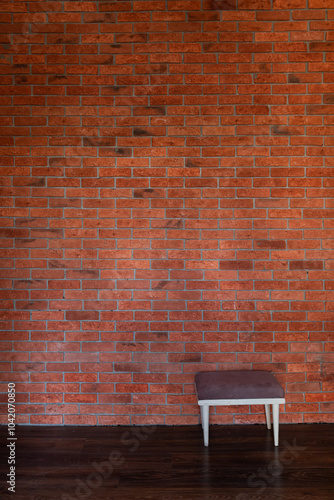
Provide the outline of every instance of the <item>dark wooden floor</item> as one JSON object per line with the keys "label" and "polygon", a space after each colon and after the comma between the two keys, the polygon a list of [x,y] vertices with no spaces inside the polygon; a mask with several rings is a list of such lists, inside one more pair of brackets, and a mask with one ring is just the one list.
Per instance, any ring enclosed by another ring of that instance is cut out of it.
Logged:
{"label": "dark wooden floor", "polygon": [[[289,425],[280,425],[280,448],[274,448],[271,431],[267,430],[264,425],[210,426],[210,448],[204,448],[200,426],[168,427],[96,427],[44,427],[18,426],[16,430],[16,494],[8,492],[5,482],[1,482],[0,493],[1,499],[10,498],[17,500],[84,500],[177,500],[181,499],[202,500],[294,500],[309,499],[334,500],[334,424]],[[2,480],[8,471],[7,427],[1,427],[1,472]]]}

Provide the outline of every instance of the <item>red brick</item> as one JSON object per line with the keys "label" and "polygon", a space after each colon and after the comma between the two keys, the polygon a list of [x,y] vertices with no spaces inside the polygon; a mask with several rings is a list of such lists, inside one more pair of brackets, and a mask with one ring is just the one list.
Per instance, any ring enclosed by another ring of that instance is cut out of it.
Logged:
{"label": "red brick", "polygon": [[334,8],[334,4],[333,0],[318,0],[320,1],[313,0],[309,0],[309,8],[312,9],[319,9],[323,8],[327,9]]}
{"label": "red brick", "polygon": [[[246,369],[275,369],[287,384],[287,405],[281,421],[296,422],[296,414],[309,421],[329,420],[332,409],[326,395],[333,389],[331,380],[320,379],[320,361],[326,374],[333,372],[333,254],[333,154],[332,125],[333,13],[328,2],[297,1],[202,0],[140,1],[99,2],[71,2],[53,2],[6,6],[0,18],[4,32],[0,41],[6,44],[12,32],[14,47],[13,65],[2,64],[0,111],[2,115],[1,144],[2,247],[1,340],[7,361],[13,361],[22,389],[22,422],[36,424],[106,425],[156,423],[179,424],[199,421],[192,376],[198,370],[235,368],[240,361]],[[234,421],[259,421],[258,410],[230,408],[229,413],[213,416],[215,422]],[[34,25],[28,39],[21,31],[27,19]],[[318,400],[304,403],[304,392],[310,397]],[[113,404],[116,415],[108,415]]]}
{"label": "red brick", "polygon": [[243,9],[256,10],[254,11],[261,10],[271,10],[271,4],[270,0],[254,0],[254,2],[250,0],[238,0],[238,9],[242,10]]}

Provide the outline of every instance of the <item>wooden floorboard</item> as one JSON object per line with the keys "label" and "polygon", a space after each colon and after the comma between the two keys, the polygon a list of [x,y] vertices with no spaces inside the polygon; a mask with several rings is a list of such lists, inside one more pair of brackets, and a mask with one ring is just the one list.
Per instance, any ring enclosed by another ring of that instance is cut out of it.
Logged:
{"label": "wooden floorboard", "polygon": [[[210,445],[207,449],[203,445],[201,427],[197,426],[167,427],[159,426],[154,430],[148,427],[88,427],[16,426],[16,494],[9,492],[3,481],[0,488],[1,499],[11,498],[18,500],[191,500],[334,500],[334,424],[286,424],[280,426],[280,447],[274,448],[272,433],[262,425],[210,426]],[[3,425],[0,429],[1,445],[0,457],[2,479],[8,472],[7,429]]]}

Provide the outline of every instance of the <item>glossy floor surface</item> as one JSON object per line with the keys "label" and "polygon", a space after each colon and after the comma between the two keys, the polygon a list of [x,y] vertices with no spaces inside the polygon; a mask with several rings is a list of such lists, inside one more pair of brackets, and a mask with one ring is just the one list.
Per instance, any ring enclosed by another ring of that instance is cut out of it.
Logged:
{"label": "glossy floor surface", "polygon": [[[288,424],[280,426],[280,447],[274,448],[272,433],[264,425],[210,426],[210,445],[207,449],[203,445],[201,427],[197,426],[167,427],[72,427],[20,426],[16,427],[15,458],[16,487],[15,494],[8,491],[8,485],[1,481],[0,492],[1,499],[28,500],[179,500],[183,499],[200,500],[305,500],[313,499],[334,500],[334,424]],[[9,471],[8,459],[10,451],[6,427],[0,427],[1,445],[0,457],[2,480]]]}

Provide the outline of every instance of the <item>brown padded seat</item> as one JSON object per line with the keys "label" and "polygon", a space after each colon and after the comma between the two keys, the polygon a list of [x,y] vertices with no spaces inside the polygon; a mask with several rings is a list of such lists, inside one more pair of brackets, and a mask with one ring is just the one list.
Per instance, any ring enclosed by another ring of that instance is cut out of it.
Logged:
{"label": "brown padded seat", "polygon": [[219,371],[201,372],[196,374],[195,379],[198,400],[237,399],[278,398],[284,398],[284,390],[271,372],[259,370],[238,370],[234,371]]}

